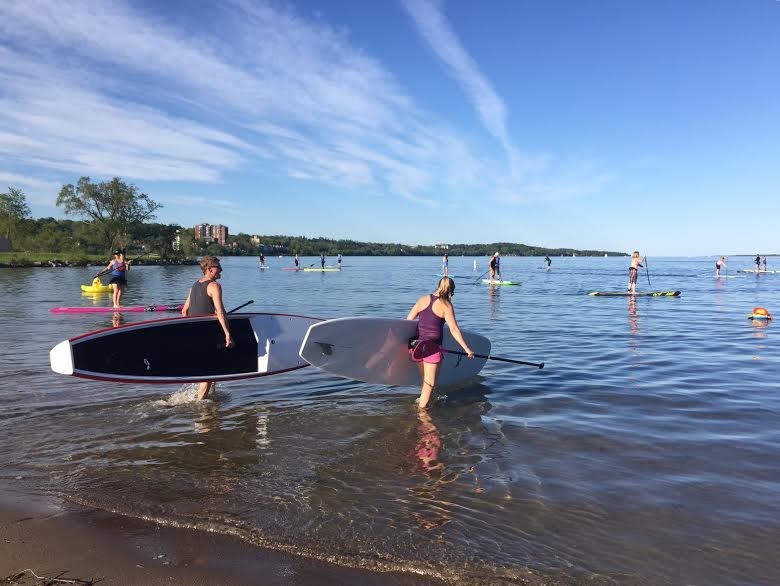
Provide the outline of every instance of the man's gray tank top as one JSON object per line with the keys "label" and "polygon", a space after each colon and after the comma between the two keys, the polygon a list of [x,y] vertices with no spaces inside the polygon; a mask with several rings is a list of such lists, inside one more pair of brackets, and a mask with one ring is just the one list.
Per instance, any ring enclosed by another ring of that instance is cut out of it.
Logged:
{"label": "man's gray tank top", "polygon": [[198,281],[192,287],[190,293],[189,315],[213,315],[215,312],[215,307],[212,298],[208,296],[207,291],[208,286],[212,281],[211,280],[202,282]]}

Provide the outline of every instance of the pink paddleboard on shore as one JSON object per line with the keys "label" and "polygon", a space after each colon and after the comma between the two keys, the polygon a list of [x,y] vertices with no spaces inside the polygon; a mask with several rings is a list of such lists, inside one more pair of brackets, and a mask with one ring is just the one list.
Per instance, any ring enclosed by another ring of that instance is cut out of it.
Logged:
{"label": "pink paddleboard on shore", "polygon": [[128,306],[116,308],[110,307],[55,307],[48,310],[52,313],[61,314],[98,313],[129,312],[180,312],[183,307],[182,303],[173,305],[159,305],[137,306]]}

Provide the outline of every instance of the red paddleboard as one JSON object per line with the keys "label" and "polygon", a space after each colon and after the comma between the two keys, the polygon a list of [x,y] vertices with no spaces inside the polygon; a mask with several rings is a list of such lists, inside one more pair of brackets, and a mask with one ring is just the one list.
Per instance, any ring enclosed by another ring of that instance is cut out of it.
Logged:
{"label": "red paddleboard", "polygon": [[183,304],[176,304],[174,305],[159,305],[137,306],[125,306],[117,308],[109,307],[55,307],[48,310],[52,313],[63,314],[96,313],[131,312],[181,312]]}

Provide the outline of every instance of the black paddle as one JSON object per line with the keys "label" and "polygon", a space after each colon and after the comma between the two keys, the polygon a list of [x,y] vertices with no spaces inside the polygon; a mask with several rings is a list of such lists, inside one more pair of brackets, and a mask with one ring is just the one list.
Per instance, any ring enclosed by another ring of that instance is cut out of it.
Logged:
{"label": "black paddle", "polygon": [[643,260],[644,260],[645,264],[644,265],[646,270],[646,274],[648,282],[649,287],[653,288],[652,287],[650,283],[649,271],[647,261],[645,256]]}
{"label": "black paddle", "polygon": [[477,285],[476,284],[480,283],[481,279],[489,272],[490,269],[488,269],[488,271],[486,271],[481,275],[477,279],[473,284]]}
{"label": "black paddle", "polygon": [[246,302],[227,312],[229,314],[233,313],[242,308],[254,303],[254,300],[250,300]]}
{"label": "black paddle", "polygon": [[[439,351],[464,356],[468,356],[465,352],[450,350],[443,348],[433,340],[428,340],[424,341],[418,341],[414,346],[412,357],[415,359],[421,359],[434,354]],[[517,364],[532,366],[542,369],[545,363],[536,363],[486,355],[478,354],[473,354],[476,357]]]}
{"label": "black paddle", "polygon": [[[94,275],[93,279],[99,277],[112,271],[114,269],[110,268],[107,268],[102,270],[98,273]],[[126,259],[125,263],[126,262],[132,262],[142,258],[147,255],[151,254],[151,251],[148,251],[143,254],[133,259]]]}
{"label": "black paddle", "polygon": [[[231,314],[244,307],[253,303],[254,303],[254,300],[250,300],[242,304],[227,312],[227,314]],[[230,350],[233,346],[227,346],[223,343],[217,345],[218,349]],[[235,342],[232,343],[235,345]]]}

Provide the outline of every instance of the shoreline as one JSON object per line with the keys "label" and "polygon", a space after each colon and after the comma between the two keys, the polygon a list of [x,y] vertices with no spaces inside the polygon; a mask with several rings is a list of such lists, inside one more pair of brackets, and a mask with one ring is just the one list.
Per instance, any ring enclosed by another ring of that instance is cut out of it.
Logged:
{"label": "shoreline", "polygon": [[[76,260],[72,261],[53,258],[51,260],[43,261],[38,260],[20,259],[15,262],[6,263],[0,262],[0,268],[68,268],[91,267],[103,267],[107,263],[84,260]],[[170,266],[197,265],[199,261],[192,259],[174,259],[164,260],[144,259],[138,261],[134,266]]]}
{"label": "shoreline", "polygon": [[29,585],[42,583],[29,570],[46,579],[46,583],[159,585],[166,584],[235,585],[246,584],[318,586],[322,585],[437,586],[445,583],[439,580],[401,573],[379,573],[338,566],[290,554],[257,548],[233,536],[164,526],[151,522],[67,503],[59,503],[51,498],[10,491],[4,483],[0,505],[0,582],[6,584]]}

